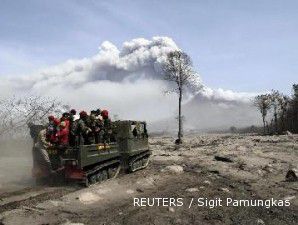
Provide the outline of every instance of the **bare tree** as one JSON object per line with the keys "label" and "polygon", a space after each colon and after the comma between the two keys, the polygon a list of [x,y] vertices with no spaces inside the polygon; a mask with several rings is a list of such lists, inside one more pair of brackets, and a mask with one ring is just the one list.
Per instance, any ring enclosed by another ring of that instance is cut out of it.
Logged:
{"label": "bare tree", "polygon": [[262,115],[263,127],[263,131],[265,135],[266,132],[266,118],[268,111],[269,110],[271,105],[270,96],[267,94],[262,94],[264,95],[259,95],[255,97],[254,101],[254,105],[258,108]]}
{"label": "bare tree", "polygon": [[288,107],[290,103],[290,98],[288,96],[281,94],[280,98],[278,99],[279,103],[280,115],[279,114],[280,118],[280,120],[281,128],[280,126],[281,132],[285,130],[286,126],[286,120],[285,122],[286,118],[285,118],[288,108]]}
{"label": "bare tree", "polygon": [[40,124],[44,124],[47,120],[48,114],[61,115],[62,112],[69,110],[69,106],[63,105],[55,99],[45,97],[37,96],[33,96],[17,97],[13,96],[13,97],[0,101],[0,137],[15,134],[23,134],[23,132],[27,132],[27,125],[30,123]]}
{"label": "bare tree", "polygon": [[298,133],[298,84],[293,84],[293,92],[294,92],[291,105],[292,111],[292,131]]}
{"label": "bare tree", "polygon": [[272,90],[269,96],[270,96],[270,101],[271,105],[273,108],[274,124],[274,129],[275,133],[278,133],[278,113],[280,105],[279,102],[280,104],[281,94],[278,92],[280,91]]}
{"label": "bare tree", "polygon": [[165,80],[175,83],[175,87],[174,91],[178,94],[179,98],[178,124],[178,138],[176,141],[177,144],[181,144],[183,135],[182,132],[182,100],[184,92],[184,88],[187,86],[193,86],[195,83],[197,79],[196,78],[196,74],[193,69],[192,64],[191,58],[185,53],[177,50],[178,51],[173,51],[167,54],[167,60],[164,66]]}

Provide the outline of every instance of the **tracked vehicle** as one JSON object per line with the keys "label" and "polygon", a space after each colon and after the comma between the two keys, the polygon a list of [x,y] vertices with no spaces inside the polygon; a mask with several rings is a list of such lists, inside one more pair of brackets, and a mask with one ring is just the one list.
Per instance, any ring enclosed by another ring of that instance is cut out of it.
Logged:
{"label": "tracked vehicle", "polygon": [[62,152],[58,149],[54,147],[47,148],[47,151],[53,171],[62,167],[63,168],[62,172],[65,180],[76,181],[85,185],[85,186],[111,178],[116,177],[120,171],[127,173],[135,171],[147,167],[149,160],[150,153],[148,142],[148,136],[145,122],[136,121],[127,121],[116,121],[112,124],[114,137],[112,142],[87,145],[79,145],[67,148],[66,150]]}

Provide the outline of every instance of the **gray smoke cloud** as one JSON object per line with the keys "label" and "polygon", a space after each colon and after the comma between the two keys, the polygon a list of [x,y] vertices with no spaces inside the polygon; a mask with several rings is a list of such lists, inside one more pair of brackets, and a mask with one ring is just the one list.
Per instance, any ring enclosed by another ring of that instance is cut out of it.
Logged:
{"label": "gray smoke cloud", "polygon": [[[169,83],[163,80],[162,67],[166,59],[167,54],[171,51],[180,49],[170,37],[154,37],[150,40],[140,38],[125,42],[120,49],[108,41],[103,42],[99,48],[99,52],[92,57],[76,60],[72,59],[58,65],[38,71],[35,73],[27,76],[11,78],[2,78],[0,86],[0,97],[5,98],[12,94],[32,93],[35,94],[56,97],[67,104],[78,109],[108,108],[112,114],[116,114],[122,119],[135,119],[146,120],[154,122],[164,120],[173,116],[177,108],[177,99],[175,95],[171,95],[165,96],[164,91],[169,88]],[[200,111],[200,103],[204,102],[204,108],[208,109],[208,104],[220,111],[220,107],[225,107],[226,111],[241,109],[245,105],[249,105],[250,99],[256,94],[252,93],[239,93],[228,90],[224,90],[220,89],[214,90],[205,86],[201,89],[190,93],[184,106],[190,108],[193,115],[199,116],[197,112],[206,113],[206,110]],[[250,116],[251,119],[240,125],[244,125],[256,122],[256,116]],[[201,79],[197,75],[197,84],[201,83]],[[188,116],[193,121],[197,116]],[[222,117],[218,113],[213,116]],[[209,127],[205,123],[204,126]]]}

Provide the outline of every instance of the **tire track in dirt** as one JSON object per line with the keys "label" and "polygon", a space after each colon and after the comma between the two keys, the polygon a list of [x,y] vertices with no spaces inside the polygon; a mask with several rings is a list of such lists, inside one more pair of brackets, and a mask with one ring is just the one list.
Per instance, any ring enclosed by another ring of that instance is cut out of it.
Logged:
{"label": "tire track in dirt", "polygon": [[[29,196],[23,199],[14,201],[10,201],[0,206],[0,213],[1,213],[15,209],[22,207],[28,207],[33,206],[41,202],[52,199],[56,199],[61,197],[68,193],[73,192],[81,188],[77,187],[73,186],[75,187],[70,187],[64,188],[66,187],[60,187],[56,189],[52,189],[48,191],[35,195],[37,191],[41,190],[41,187],[35,188],[26,188],[22,190],[5,194],[5,193],[1,195],[2,199],[4,197],[11,197],[11,196],[15,197],[15,195],[20,195],[24,194],[29,195]],[[30,192],[32,192],[31,196]]]}

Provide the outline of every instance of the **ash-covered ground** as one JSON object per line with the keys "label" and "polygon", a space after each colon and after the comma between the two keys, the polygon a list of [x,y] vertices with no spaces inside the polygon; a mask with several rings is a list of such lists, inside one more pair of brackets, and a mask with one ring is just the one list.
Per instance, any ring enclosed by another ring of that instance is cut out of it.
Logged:
{"label": "ash-covered ground", "polygon": [[[118,178],[83,189],[77,186],[66,185],[40,187],[30,186],[22,190],[0,194],[0,224],[133,224],[279,224],[298,224],[298,202],[297,198],[298,182],[285,182],[285,176],[288,170],[297,166],[298,156],[298,135],[270,136],[226,135],[188,135],[180,148],[173,144],[175,138],[169,137],[150,137],[150,147],[153,152],[148,168],[131,174],[121,174]],[[201,197],[210,200],[218,198],[224,199],[229,198],[240,200],[267,200],[273,198],[278,200],[290,202],[290,206],[254,207],[243,206],[239,207],[225,205],[212,208],[195,205],[196,200]],[[184,206],[134,206],[134,198],[181,198]],[[189,207],[192,198],[195,203]]]}

